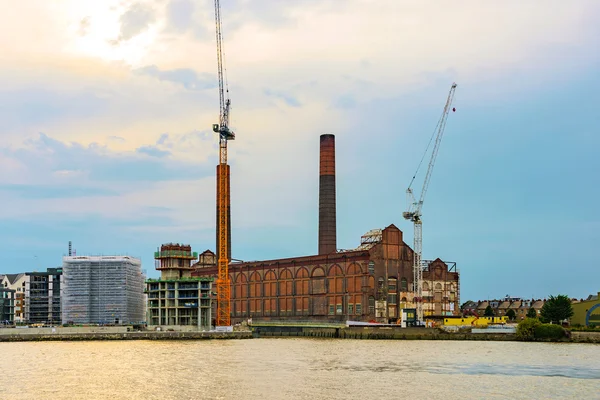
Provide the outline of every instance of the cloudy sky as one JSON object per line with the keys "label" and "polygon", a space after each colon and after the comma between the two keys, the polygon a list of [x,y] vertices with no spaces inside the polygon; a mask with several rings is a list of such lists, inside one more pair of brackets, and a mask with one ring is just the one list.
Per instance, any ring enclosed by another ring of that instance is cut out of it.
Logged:
{"label": "cloudy sky", "polygon": [[[463,300],[505,296],[541,297],[562,292],[580,298],[599,291],[600,271],[595,251],[600,238],[598,157],[600,116],[600,4],[594,0],[530,2],[517,1],[315,0],[222,0],[226,59],[236,140],[231,142],[233,258],[251,260],[313,254],[317,251],[318,165],[319,134],[334,133],[337,141],[338,248],[354,248],[364,232],[396,223],[412,245],[412,226],[400,216],[406,206],[405,191],[440,115],[451,83],[457,82],[456,96],[424,208],[424,257],[456,261],[461,272]],[[78,254],[128,254],[141,257],[149,276],[155,276],[152,252],[163,242],[188,242],[197,250],[214,249],[216,137],[210,125],[218,120],[213,2],[206,0],[91,1],[0,0],[0,230],[1,272],[12,273],[58,266],[71,239]]]}

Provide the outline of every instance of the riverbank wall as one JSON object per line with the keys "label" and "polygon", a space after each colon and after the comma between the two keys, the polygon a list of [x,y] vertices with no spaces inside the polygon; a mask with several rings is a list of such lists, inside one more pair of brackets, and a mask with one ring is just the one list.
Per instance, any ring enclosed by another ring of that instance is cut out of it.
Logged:
{"label": "riverbank wall", "polygon": [[83,328],[77,332],[77,328],[64,328],[66,331],[56,329],[52,332],[52,328],[41,328],[45,332],[36,332],[32,329],[0,329],[0,342],[44,341],[78,341],[101,340],[199,340],[222,339],[251,339],[253,334],[249,331],[222,332],[206,331],[140,331],[128,332],[127,328],[115,327],[108,327],[103,329]]}

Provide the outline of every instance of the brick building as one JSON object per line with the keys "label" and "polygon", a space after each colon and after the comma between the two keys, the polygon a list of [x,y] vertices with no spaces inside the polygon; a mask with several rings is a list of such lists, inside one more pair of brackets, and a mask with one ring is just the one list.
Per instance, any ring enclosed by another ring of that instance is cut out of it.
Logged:
{"label": "brick building", "polygon": [[[236,263],[230,263],[230,270],[232,306],[232,324],[252,318],[264,320],[312,320],[397,322],[401,307],[412,308],[412,249],[402,240],[402,232],[393,224],[384,229],[371,231],[362,237],[360,246],[355,249],[326,254],[271,260]],[[458,272],[449,271],[448,265],[438,259],[428,265],[424,272],[424,286],[433,283],[432,289],[426,291],[424,309],[429,310],[429,314],[452,315],[442,314],[442,310],[459,310]],[[216,277],[217,271],[215,264],[202,261],[194,265],[193,276]]]}

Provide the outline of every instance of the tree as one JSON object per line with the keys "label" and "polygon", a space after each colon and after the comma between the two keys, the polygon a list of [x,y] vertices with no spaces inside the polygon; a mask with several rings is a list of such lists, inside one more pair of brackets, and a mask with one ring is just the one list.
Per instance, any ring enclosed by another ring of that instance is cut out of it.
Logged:
{"label": "tree", "polygon": [[556,297],[551,295],[545,303],[542,308],[540,313],[542,318],[553,323],[560,323],[561,321],[566,320],[573,316],[574,312],[569,297],[565,295],[557,295]]}
{"label": "tree", "polygon": [[532,306],[528,311],[526,315],[527,318],[537,318],[537,313],[536,311]]}
{"label": "tree", "polygon": [[516,318],[516,314],[514,310],[513,309],[509,309],[506,313],[506,316],[510,319],[508,320],[514,321]]}
{"label": "tree", "polygon": [[489,304],[484,311],[484,316],[489,317],[493,317],[495,315],[493,310]]}

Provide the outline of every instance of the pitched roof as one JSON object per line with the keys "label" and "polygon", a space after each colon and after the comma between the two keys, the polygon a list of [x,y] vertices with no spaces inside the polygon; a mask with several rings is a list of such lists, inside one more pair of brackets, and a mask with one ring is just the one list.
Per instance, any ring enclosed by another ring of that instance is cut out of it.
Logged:
{"label": "pitched roof", "polygon": [[13,284],[19,279],[26,274],[22,273],[19,273],[17,274],[7,274],[5,275],[11,285]]}

